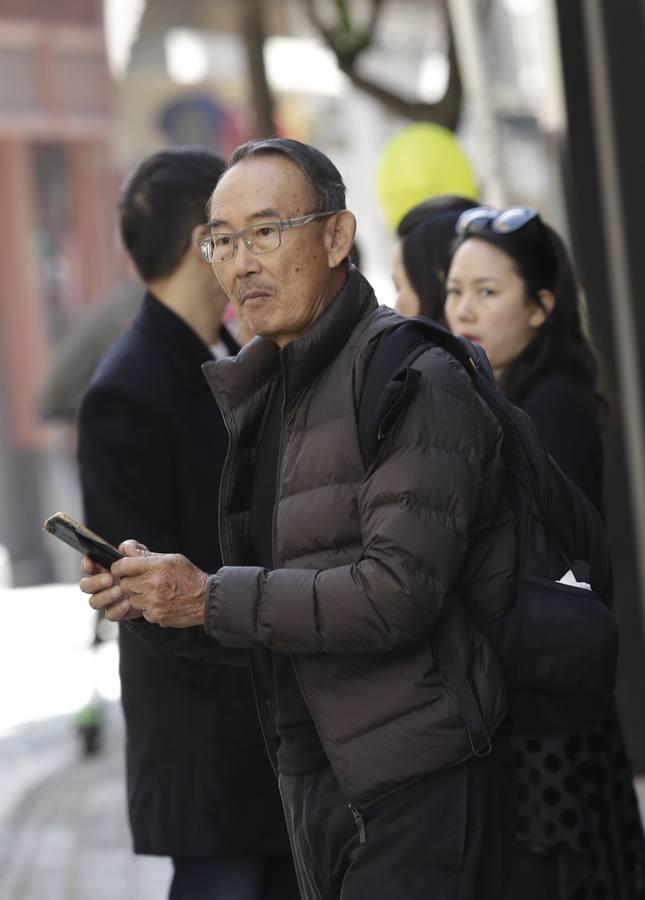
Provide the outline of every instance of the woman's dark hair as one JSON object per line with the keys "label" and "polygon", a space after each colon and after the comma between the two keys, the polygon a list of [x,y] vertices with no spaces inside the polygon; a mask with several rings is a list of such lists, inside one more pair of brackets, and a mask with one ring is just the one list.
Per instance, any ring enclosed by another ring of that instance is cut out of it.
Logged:
{"label": "woman's dark hair", "polygon": [[225,168],[223,160],[209,150],[192,147],[174,147],[148,157],[129,175],[122,190],[119,206],[120,214],[120,227],[123,243],[143,281],[147,283],[172,274],[176,269],[189,246],[193,229],[206,221],[205,210],[208,199]]}
{"label": "woman's dark hair", "polygon": [[460,212],[480,206],[480,203],[462,196],[453,194],[441,194],[423,201],[413,207],[406,213],[397,226],[396,232],[399,237],[404,237],[420,224],[436,214],[446,212]]}
{"label": "woman's dark hair", "polygon": [[419,298],[421,315],[444,323],[445,279],[450,264],[455,236],[455,226],[462,212],[478,205],[470,200],[452,195],[442,195],[420,204],[409,211],[399,225],[398,232],[401,239],[402,260],[409,280]]}
{"label": "woman's dark hair", "polygon": [[601,387],[600,361],[589,330],[586,308],[573,263],[563,241],[556,231],[537,217],[515,232],[498,233],[488,228],[459,237],[454,245],[454,251],[467,240],[484,240],[510,257],[518,274],[524,282],[529,300],[544,308],[539,293],[542,289],[551,291],[555,298],[554,306],[535,336],[514,361],[504,368],[499,385],[506,397],[516,404],[520,404],[538,382],[553,372],[567,373],[589,386],[594,391],[602,421],[606,421],[610,406]]}

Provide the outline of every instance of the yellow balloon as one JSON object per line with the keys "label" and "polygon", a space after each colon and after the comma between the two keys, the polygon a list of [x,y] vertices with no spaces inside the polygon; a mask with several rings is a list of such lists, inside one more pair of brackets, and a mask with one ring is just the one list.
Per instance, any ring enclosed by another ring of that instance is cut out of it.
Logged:
{"label": "yellow balloon", "polygon": [[377,167],[376,184],[377,195],[390,226],[394,231],[405,214],[419,203],[439,194],[455,194],[476,200],[479,196],[475,175],[468,159],[451,131],[441,126],[428,123],[418,123],[407,127],[388,143],[383,151]]}

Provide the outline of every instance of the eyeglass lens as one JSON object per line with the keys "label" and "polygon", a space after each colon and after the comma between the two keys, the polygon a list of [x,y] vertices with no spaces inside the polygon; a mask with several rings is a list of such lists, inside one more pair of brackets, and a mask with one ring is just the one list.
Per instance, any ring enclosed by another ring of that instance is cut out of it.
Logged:
{"label": "eyeglass lens", "polygon": [[211,260],[217,264],[230,260],[234,254],[238,240],[242,240],[250,251],[257,253],[264,253],[278,248],[280,244],[280,226],[276,223],[265,223],[251,226],[237,235],[222,233],[212,235],[210,239],[211,255]]}

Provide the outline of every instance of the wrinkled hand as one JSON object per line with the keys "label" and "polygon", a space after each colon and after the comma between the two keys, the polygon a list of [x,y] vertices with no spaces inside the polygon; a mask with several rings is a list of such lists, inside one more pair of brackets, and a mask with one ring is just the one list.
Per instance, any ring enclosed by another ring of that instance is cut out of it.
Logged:
{"label": "wrinkled hand", "polygon": [[[107,619],[116,622],[142,617],[141,609],[133,609],[120,587],[119,579],[97,563],[86,556],[82,559],[81,568],[85,575],[81,580],[79,585],[82,592],[90,595],[89,604],[94,610],[103,610]],[[135,541],[126,541],[120,546],[121,552],[134,555],[147,550],[145,546]]]}
{"label": "wrinkled hand", "polygon": [[115,622],[142,616],[148,621],[164,627],[182,628],[203,624],[205,595],[208,582],[208,575],[195,566],[184,556],[177,554],[154,554],[135,541],[130,540],[121,544],[119,548],[126,556],[112,565],[109,574],[85,557],[82,567],[89,577],[82,578],[80,585],[82,591],[91,595],[89,603],[95,609],[103,609],[107,618]]}

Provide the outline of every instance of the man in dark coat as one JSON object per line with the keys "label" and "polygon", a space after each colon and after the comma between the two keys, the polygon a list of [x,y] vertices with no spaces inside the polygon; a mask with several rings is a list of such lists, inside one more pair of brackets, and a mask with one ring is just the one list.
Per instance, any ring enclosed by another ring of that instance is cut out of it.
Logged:
{"label": "man in dark coat", "polygon": [[[198,566],[215,571],[221,564],[217,524],[218,488],[227,445],[227,432],[201,373],[201,364],[213,358],[212,347],[223,356],[239,349],[220,321],[227,300],[201,255],[196,241],[204,232],[205,204],[224,164],[210,151],[168,150],[148,158],[126,182],[119,211],[123,242],[148,290],[135,320],[101,363],[81,404],[79,420],[79,458],[86,523],[109,541],[119,542],[125,534],[141,534],[148,545],[162,552],[179,549]],[[294,898],[298,897],[278,790],[263,746],[248,669],[203,661],[173,659],[159,655],[124,626],[120,627],[120,670],[127,735],[126,754],[129,810],[135,853],[172,856],[175,871],[170,894],[171,899]]]}
{"label": "man in dark coat", "polygon": [[[393,311],[378,306],[371,287],[347,259],[356,227],[339,172],[321,152],[295,141],[271,138],[237,148],[209,203],[210,233],[200,242],[219,280],[256,337],[233,359],[209,362],[203,367],[228,428],[230,443],[220,491],[220,533],[224,565],[211,575],[177,554],[154,553],[129,540],[120,545],[127,556],[102,574],[85,558],[82,588],[111,619],[131,618],[134,630],[178,652],[188,651],[188,630],[202,624],[212,657],[223,649],[249,652],[266,735],[275,735],[275,759],[302,895],[309,900],[453,900],[502,900],[514,845],[514,798],[510,738],[504,731],[507,703],[499,662],[461,603],[462,586],[476,599],[504,609],[512,602],[516,536],[506,493],[499,424],[478,396],[465,369],[438,347],[427,347],[403,374],[398,417],[390,408],[380,421],[381,448],[367,468],[360,453],[356,415],[370,357],[379,339],[401,320]],[[455,672],[470,680],[484,726],[477,736],[467,726],[452,677]]]}

